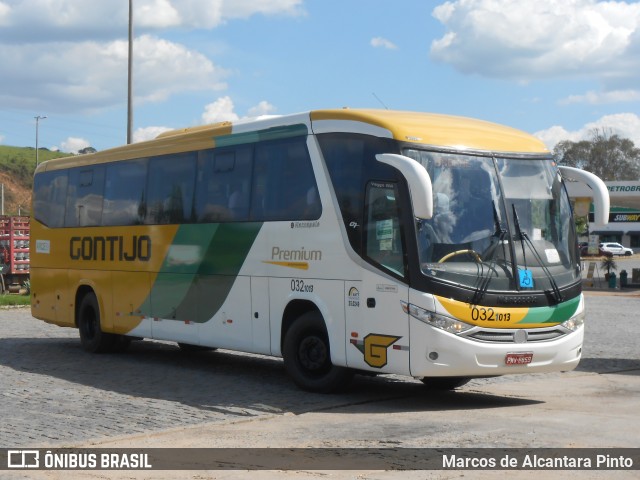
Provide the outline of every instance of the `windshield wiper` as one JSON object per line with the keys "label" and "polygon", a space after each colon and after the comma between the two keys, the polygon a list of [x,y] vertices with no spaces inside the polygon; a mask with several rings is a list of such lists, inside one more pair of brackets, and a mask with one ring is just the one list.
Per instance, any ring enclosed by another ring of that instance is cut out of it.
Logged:
{"label": "windshield wiper", "polygon": [[513,216],[517,235],[520,239],[522,244],[523,254],[523,262],[526,271],[526,266],[525,249],[524,244],[526,242],[550,283],[556,300],[559,303],[563,301],[563,297],[553,276],[544,263],[533,243],[526,232],[522,230],[520,224],[516,207],[512,202]]}
{"label": "windshield wiper", "polygon": [[[504,256],[504,246],[503,241],[508,232],[502,225],[498,217],[498,216],[494,201],[492,201],[493,214],[495,230],[492,236],[492,242],[483,255],[484,258],[491,257],[491,261],[486,275],[481,274],[478,286],[471,301],[472,304],[478,304],[481,300],[488,289],[491,279],[492,272],[496,272],[495,268],[497,263],[495,252],[497,250],[498,246],[502,244]],[[484,263],[479,265],[483,267]]]}

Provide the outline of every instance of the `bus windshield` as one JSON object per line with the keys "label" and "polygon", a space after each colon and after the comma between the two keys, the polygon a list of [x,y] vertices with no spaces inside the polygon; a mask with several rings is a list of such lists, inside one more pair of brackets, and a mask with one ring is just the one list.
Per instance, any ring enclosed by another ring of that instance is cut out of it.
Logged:
{"label": "bus windshield", "polygon": [[427,169],[433,183],[434,215],[429,220],[416,219],[416,228],[421,272],[430,278],[473,288],[480,294],[487,290],[502,291],[551,291],[557,302],[561,301],[560,287],[575,283],[578,278],[575,231],[572,224],[570,205],[557,168],[551,159],[531,158],[507,158],[407,149],[404,154],[419,162]]}

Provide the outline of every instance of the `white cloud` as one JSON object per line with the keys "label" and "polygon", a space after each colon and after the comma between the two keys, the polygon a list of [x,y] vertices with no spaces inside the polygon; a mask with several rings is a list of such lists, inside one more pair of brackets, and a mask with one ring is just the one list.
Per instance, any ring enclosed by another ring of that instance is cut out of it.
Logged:
{"label": "white cloud", "polygon": [[11,11],[9,6],[3,2],[0,2],[0,26],[5,26],[9,24],[9,18],[8,18]]}
{"label": "white cloud", "polygon": [[235,107],[232,99],[228,96],[224,96],[219,98],[215,101],[205,106],[205,110],[202,115],[202,122],[205,124],[227,121],[236,122],[244,120],[252,119],[269,118],[276,111],[276,107],[266,101],[262,101],[254,107],[249,108],[246,115],[242,117],[235,112]]}
{"label": "white cloud", "polygon": [[[164,28],[179,26],[183,20],[182,16],[178,10],[167,0],[159,0],[143,1],[139,4],[134,2],[133,22],[135,27],[141,27]],[[216,11],[216,2],[211,2],[212,6],[211,11]]]}
{"label": "white cloud", "polygon": [[392,50],[397,49],[397,47],[394,43],[389,40],[382,37],[376,37],[371,39],[370,43],[373,47],[378,48],[382,48]]}
{"label": "white cloud", "polygon": [[447,28],[447,32],[431,44],[430,55],[435,60],[447,63],[463,73],[474,73],[489,77],[510,78],[522,81],[563,77],[596,77],[607,91],[637,90],[637,77],[636,72],[640,71],[640,2],[629,3],[619,0],[600,2],[593,0],[514,2],[510,0],[451,0],[435,8],[431,14]]}
{"label": "white cloud", "polygon": [[137,143],[149,140],[155,139],[160,134],[174,129],[161,126],[150,126],[136,129],[133,133],[133,143]]}
{"label": "white cloud", "polygon": [[248,117],[257,118],[264,117],[268,116],[272,114],[276,111],[276,107],[266,101],[261,101],[259,104],[253,107],[248,110]]}
{"label": "white cloud", "polygon": [[[45,50],[37,44],[23,46],[11,45],[0,45],[0,64],[12,66],[5,69],[0,77],[0,104],[18,108],[43,108],[51,112],[90,111],[109,107],[126,102],[127,54],[127,40],[117,40],[108,43],[88,42],[73,43],[67,42],[49,44]],[[221,90],[226,86],[223,80],[227,75],[226,71],[216,66],[206,57],[181,45],[149,35],[143,35],[134,41],[134,96],[136,101],[160,101],[177,92],[204,90]]]}
{"label": "white cloud", "polygon": [[[0,34],[0,38],[33,42],[55,39],[74,39],[118,38],[126,35],[128,20],[128,1],[52,0],[4,0],[0,5],[0,25],[5,27]],[[269,15],[280,14],[294,16],[303,14],[302,0],[135,0],[134,5],[134,31],[141,33],[170,28],[214,28],[230,19],[248,18],[256,14]]]}
{"label": "white cloud", "polygon": [[605,104],[626,102],[639,101],[640,99],[640,90],[635,90],[629,89],[627,90],[620,90],[605,92],[590,91],[582,95],[572,95],[560,101],[560,105],[565,105],[578,103],[597,104]]}
{"label": "white cloud", "polygon": [[621,137],[630,139],[638,147],[640,147],[640,116],[633,113],[621,113],[604,116],[597,120],[586,124],[580,129],[573,131],[569,131],[560,126],[553,126],[545,130],[539,131],[533,134],[544,142],[547,147],[552,150],[557,143],[563,140],[569,140],[575,142],[583,140],[589,140],[594,129],[604,130],[613,134],[617,134]]}
{"label": "white cloud", "polygon": [[195,51],[189,50],[184,46],[150,36],[144,36],[136,41],[134,57],[134,74],[138,76],[136,97],[145,100],[154,101],[163,100],[173,93],[195,90],[220,90],[226,88],[226,84],[222,81],[227,75],[226,71],[216,66],[205,56]]}
{"label": "white cloud", "polygon": [[3,136],[5,135],[0,135],[0,143],[1,143],[3,142],[5,137]]}
{"label": "white cloud", "polygon": [[[228,96],[224,96],[209,104],[205,105],[201,118],[202,124],[210,124],[227,121],[238,122],[244,120],[266,118],[270,117],[277,108],[266,101],[262,101],[256,106],[249,108],[246,116],[240,117],[235,111],[235,107],[232,99]],[[150,126],[136,129],[133,135],[133,142],[135,143],[155,139],[159,134],[175,129],[170,127],[160,126]],[[183,128],[184,126],[176,128]]]}
{"label": "white cloud", "polygon": [[[0,77],[0,106],[47,111],[54,113],[91,112],[123,104],[126,99],[128,3],[124,1],[54,0],[0,0],[0,63],[3,67]],[[214,91],[226,88],[224,81],[228,73],[201,52],[159,37],[153,32],[165,32],[170,28],[191,29],[211,29],[231,19],[248,18],[253,15],[302,15],[302,0],[135,0],[134,5],[134,95],[136,103],[162,101],[175,94],[191,91]]]}
{"label": "white cloud", "polygon": [[90,146],[90,142],[86,139],[74,137],[68,137],[65,141],[61,142],[60,149],[61,151],[71,153],[78,153],[78,151],[82,149]]}
{"label": "white cloud", "polygon": [[204,124],[228,121],[236,121],[240,118],[234,111],[234,106],[233,102],[229,96],[225,96],[217,99],[217,100],[205,106],[205,110],[201,117]]}

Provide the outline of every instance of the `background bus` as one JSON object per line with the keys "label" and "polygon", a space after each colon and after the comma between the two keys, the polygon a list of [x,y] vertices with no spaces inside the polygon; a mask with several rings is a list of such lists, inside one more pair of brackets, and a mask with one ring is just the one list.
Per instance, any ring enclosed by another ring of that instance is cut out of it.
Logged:
{"label": "background bus", "polygon": [[[32,314],[57,325],[79,328],[83,348],[93,352],[122,350],[132,338],[151,338],[175,341],[184,348],[222,348],[284,357],[285,368],[301,388],[317,391],[333,391],[345,385],[354,371],[411,375],[435,387],[453,388],[473,377],[513,373],[567,370],[576,367],[582,350],[584,309],[572,212],[559,171],[541,141],[520,131],[482,121],[449,116],[404,112],[347,109],[318,111],[246,123],[212,125],[164,133],[154,140],[88,155],[44,162],[36,169],[31,237]],[[565,173],[592,186],[598,218],[608,218],[608,195],[600,180],[585,172],[566,168]]]}

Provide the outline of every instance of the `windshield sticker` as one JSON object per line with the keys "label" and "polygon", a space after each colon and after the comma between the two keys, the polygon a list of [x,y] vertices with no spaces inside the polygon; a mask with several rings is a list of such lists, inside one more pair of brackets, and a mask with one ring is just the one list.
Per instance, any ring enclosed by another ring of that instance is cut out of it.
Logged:
{"label": "windshield sticker", "polygon": [[552,264],[561,262],[560,256],[557,250],[555,249],[545,249],[546,258],[548,263],[552,263]]}
{"label": "windshield sticker", "polygon": [[376,221],[376,237],[378,240],[393,239],[393,219],[385,219],[387,220]]}
{"label": "windshield sticker", "polygon": [[526,269],[523,269],[519,270],[519,283],[521,288],[533,288],[534,286],[533,281],[532,274],[531,270]]}

